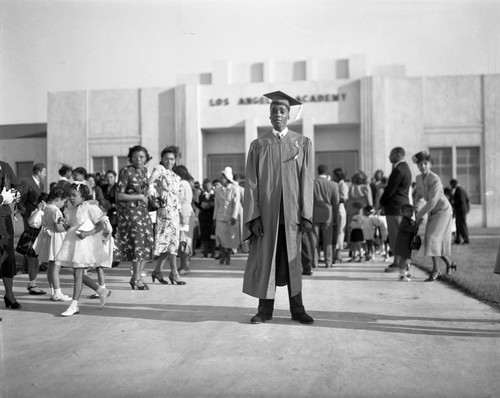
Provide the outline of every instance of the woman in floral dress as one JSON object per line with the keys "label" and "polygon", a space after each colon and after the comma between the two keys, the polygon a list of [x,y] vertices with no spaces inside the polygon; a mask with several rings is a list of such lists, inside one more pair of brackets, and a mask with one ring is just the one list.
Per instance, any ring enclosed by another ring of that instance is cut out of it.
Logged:
{"label": "woman in floral dress", "polygon": [[182,188],[180,177],[172,171],[178,156],[178,148],[174,146],[169,146],[164,149],[161,154],[161,163],[155,167],[149,180],[152,191],[156,191],[155,196],[159,199],[160,207],[157,211],[157,217],[154,248],[154,255],[158,257],[158,261],[152,275],[153,283],[156,278],[160,283],[165,284],[169,283],[162,277],[162,267],[169,261],[171,271],[169,277],[172,284],[184,285],[187,282],[182,281],[179,275],[177,267],[177,257],[180,241],[180,218],[181,204],[179,200]]}
{"label": "woman in floral dress", "polygon": [[117,260],[132,262],[133,274],[130,284],[133,290],[136,286],[140,290],[147,290],[148,287],[141,277],[146,261],[151,258],[151,251],[153,244],[153,229],[147,206],[149,189],[146,163],[151,159],[146,149],[141,146],[135,146],[129,149],[128,159],[131,164],[120,170],[117,185],[116,194],[118,221],[116,245],[118,249]]}

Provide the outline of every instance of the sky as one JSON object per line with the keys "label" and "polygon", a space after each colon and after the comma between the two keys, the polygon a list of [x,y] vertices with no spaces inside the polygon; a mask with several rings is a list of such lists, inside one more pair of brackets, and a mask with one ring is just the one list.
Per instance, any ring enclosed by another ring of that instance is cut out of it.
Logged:
{"label": "sky", "polygon": [[182,74],[210,72],[212,63],[217,60],[229,60],[235,63],[315,59],[341,59],[356,54],[366,54],[368,65],[405,64],[407,76],[423,76],[500,73],[500,0],[247,0],[0,0],[0,125],[9,124],[47,122],[47,92],[55,91],[172,86]]}

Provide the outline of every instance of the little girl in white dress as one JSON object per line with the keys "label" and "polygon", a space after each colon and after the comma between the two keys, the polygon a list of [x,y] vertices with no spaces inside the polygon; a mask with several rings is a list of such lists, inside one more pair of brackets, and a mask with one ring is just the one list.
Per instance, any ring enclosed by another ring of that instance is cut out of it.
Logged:
{"label": "little girl in white dress", "polygon": [[39,208],[42,212],[42,225],[41,230],[34,244],[33,249],[38,256],[38,260],[43,263],[48,263],[47,275],[48,283],[52,290],[51,300],[56,301],[69,301],[72,299],[61,291],[59,275],[61,266],[55,264],[55,258],[59,251],[65,238],[66,232],[65,228],[59,223],[63,216],[60,209],[66,204],[67,194],[63,188],[56,187],[50,191],[45,207],[40,206]]}
{"label": "little girl in white dress", "polygon": [[[69,192],[69,201],[71,205],[65,211],[65,220],[61,220],[67,229],[67,233],[60,250],[56,257],[56,263],[64,267],[72,267],[74,271],[74,284],[73,299],[68,309],[60,315],[69,316],[79,313],[78,301],[84,284],[96,291],[100,300],[100,310],[106,304],[107,298],[111,293],[105,286],[103,268],[110,268],[112,261],[112,239],[111,235],[112,229],[108,219],[99,207],[97,202],[93,201],[89,187],[83,183],[73,183]],[[99,280],[99,286],[84,272],[89,268],[96,268]],[[108,243],[105,246],[103,240]]]}

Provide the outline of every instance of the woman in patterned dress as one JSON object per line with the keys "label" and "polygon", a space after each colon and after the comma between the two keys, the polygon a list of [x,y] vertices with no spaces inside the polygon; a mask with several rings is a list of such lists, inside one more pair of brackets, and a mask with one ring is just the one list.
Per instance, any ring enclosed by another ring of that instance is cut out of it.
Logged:
{"label": "woman in patterned dress", "polygon": [[451,252],[451,246],[452,210],[450,202],[445,196],[442,184],[439,176],[431,171],[432,159],[429,153],[423,151],[416,154],[413,159],[421,173],[416,179],[416,198],[423,198],[426,202],[422,208],[417,211],[416,218],[417,221],[427,215],[428,217],[425,232],[425,256],[431,256],[433,265],[433,270],[426,282],[431,282],[439,278],[440,274],[437,259],[440,258],[446,263],[446,274],[457,269],[454,261],[450,258]]}
{"label": "woman in patterned dress", "polygon": [[170,273],[169,278],[172,284],[184,285],[187,282],[182,281],[179,275],[177,267],[177,256],[180,240],[180,218],[181,204],[179,199],[181,194],[182,186],[180,177],[172,171],[178,156],[178,148],[174,146],[164,148],[161,154],[161,161],[159,165],[155,167],[149,180],[149,184],[156,197],[159,199],[160,207],[157,211],[157,217],[154,248],[154,255],[159,257],[155,268],[152,274],[152,281],[156,279],[163,284],[169,284],[162,276],[162,269],[168,260],[170,267]]}
{"label": "woman in patterned dress", "polygon": [[147,206],[149,189],[146,163],[151,159],[145,147],[135,146],[129,149],[128,159],[131,164],[121,169],[118,178],[116,194],[118,221],[116,244],[118,249],[117,260],[132,262],[133,274],[130,284],[133,290],[136,286],[140,290],[147,290],[148,286],[141,277],[146,261],[150,259],[153,242],[153,229]]}

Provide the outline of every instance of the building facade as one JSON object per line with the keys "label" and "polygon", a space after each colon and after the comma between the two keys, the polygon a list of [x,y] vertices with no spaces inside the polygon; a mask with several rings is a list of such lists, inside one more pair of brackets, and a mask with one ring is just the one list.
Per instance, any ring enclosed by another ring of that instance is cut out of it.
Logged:
{"label": "building facade", "polygon": [[[344,167],[349,177],[359,169],[370,175],[381,168],[387,176],[392,168],[387,157],[392,147],[401,146],[406,149],[409,164],[413,154],[425,149],[430,151],[434,159],[433,170],[440,175],[445,186],[455,177],[469,193],[472,203],[469,225],[475,227],[500,227],[500,195],[495,187],[500,178],[500,75],[441,76],[437,77],[407,77],[402,66],[375,67],[368,73],[364,56],[355,56],[344,60],[310,60],[295,62],[267,62],[237,65],[225,61],[215,62],[211,73],[184,77],[182,83],[172,87],[113,90],[59,92],[49,93],[46,146],[49,181],[58,180],[57,171],[62,163],[85,167],[91,171],[117,170],[126,163],[128,148],[137,144],[145,145],[153,156],[150,168],[158,163],[161,150],[167,145],[174,144],[181,148],[181,161],[198,181],[205,177],[218,178],[224,166],[232,166],[235,173],[244,173],[246,153],[252,140],[270,129],[268,100],[261,95],[279,89],[304,102],[300,117],[289,124],[289,128],[309,137],[313,143],[315,164],[326,164],[329,168]],[[414,178],[419,171],[412,165]],[[296,110],[292,108],[292,119],[296,116]]]}

